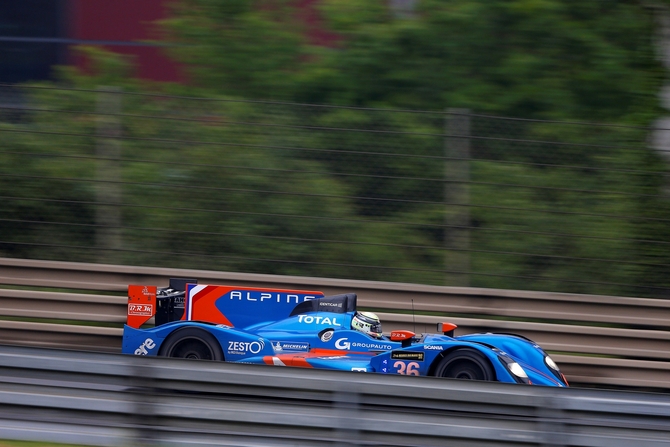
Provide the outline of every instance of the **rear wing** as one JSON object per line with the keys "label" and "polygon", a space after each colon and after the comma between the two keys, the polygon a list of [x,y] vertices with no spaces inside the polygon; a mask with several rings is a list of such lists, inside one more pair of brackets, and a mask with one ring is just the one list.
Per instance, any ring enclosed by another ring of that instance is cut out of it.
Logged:
{"label": "rear wing", "polygon": [[185,293],[188,284],[197,284],[197,280],[193,279],[177,278],[171,278],[167,288],[159,288],[155,286],[137,285],[129,285],[128,290],[128,300],[127,325],[134,328],[139,328],[150,319],[155,316],[155,322],[156,326],[182,319],[184,313]]}
{"label": "rear wing", "polygon": [[288,318],[297,305],[325,296],[319,291],[241,287],[233,286],[199,285],[194,279],[172,278],[168,288],[157,288],[156,286],[130,285],[128,289],[128,306],[127,325],[138,329],[155,315],[155,325],[158,326],[172,321],[185,320],[200,321],[242,328],[265,322]]}

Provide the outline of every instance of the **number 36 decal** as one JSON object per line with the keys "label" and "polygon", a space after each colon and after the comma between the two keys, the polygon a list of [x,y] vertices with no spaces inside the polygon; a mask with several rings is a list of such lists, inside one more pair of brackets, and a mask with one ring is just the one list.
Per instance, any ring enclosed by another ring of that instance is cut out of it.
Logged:
{"label": "number 36 decal", "polygon": [[410,375],[419,376],[419,364],[416,362],[410,362],[396,361],[393,365],[397,370],[397,374],[404,375]]}

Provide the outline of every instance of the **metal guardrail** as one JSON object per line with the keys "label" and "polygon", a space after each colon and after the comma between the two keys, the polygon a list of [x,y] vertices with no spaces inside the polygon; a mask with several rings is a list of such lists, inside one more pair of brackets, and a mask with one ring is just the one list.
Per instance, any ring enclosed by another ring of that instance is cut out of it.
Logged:
{"label": "metal guardrail", "polygon": [[402,328],[423,332],[435,332],[435,323],[447,320],[459,325],[458,333],[489,331],[511,332],[527,336],[545,347],[559,363],[571,383],[663,389],[670,388],[670,300],[485,289],[444,287],[410,284],[172,269],[0,258],[0,307],[0,340],[10,344],[119,352],[127,302],[125,295],[128,284],[146,284],[167,285],[169,277],[191,277],[205,283],[322,290],[326,295],[355,291],[359,297],[359,305],[378,311],[386,331]]}
{"label": "metal guardrail", "polygon": [[0,346],[0,439],[56,442],[102,446],[147,445],[191,446],[196,445],[243,446],[423,446],[506,446],[655,447],[670,446],[670,400],[667,395],[569,388],[564,389],[457,380],[358,373],[127,356],[112,354]]}

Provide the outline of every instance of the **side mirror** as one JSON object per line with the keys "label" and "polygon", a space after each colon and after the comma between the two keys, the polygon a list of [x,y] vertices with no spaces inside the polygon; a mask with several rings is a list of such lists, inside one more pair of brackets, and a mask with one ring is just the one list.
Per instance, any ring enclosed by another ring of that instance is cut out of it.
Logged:
{"label": "side mirror", "polygon": [[392,331],[390,335],[391,341],[402,342],[402,347],[406,347],[411,345],[413,337],[415,336],[415,332],[404,330],[400,330],[396,331]]}
{"label": "side mirror", "polygon": [[442,323],[438,323],[437,328],[437,332],[441,332],[445,335],[450,337],[454,337],[454,331],[457,327],[457,325],[452,323],[444,322]]}

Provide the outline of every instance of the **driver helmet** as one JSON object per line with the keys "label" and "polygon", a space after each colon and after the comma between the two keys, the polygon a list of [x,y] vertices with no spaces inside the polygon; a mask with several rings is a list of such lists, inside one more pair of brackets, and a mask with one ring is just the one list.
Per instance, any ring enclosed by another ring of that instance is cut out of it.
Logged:
{"label": "driver helmet", "polygon": [[380,320],[377,315],[371,312],[365,312],[357,311],[352,319],[351,325],[353,329],[371,336],[378,339],[382,339],[382,328]]}

